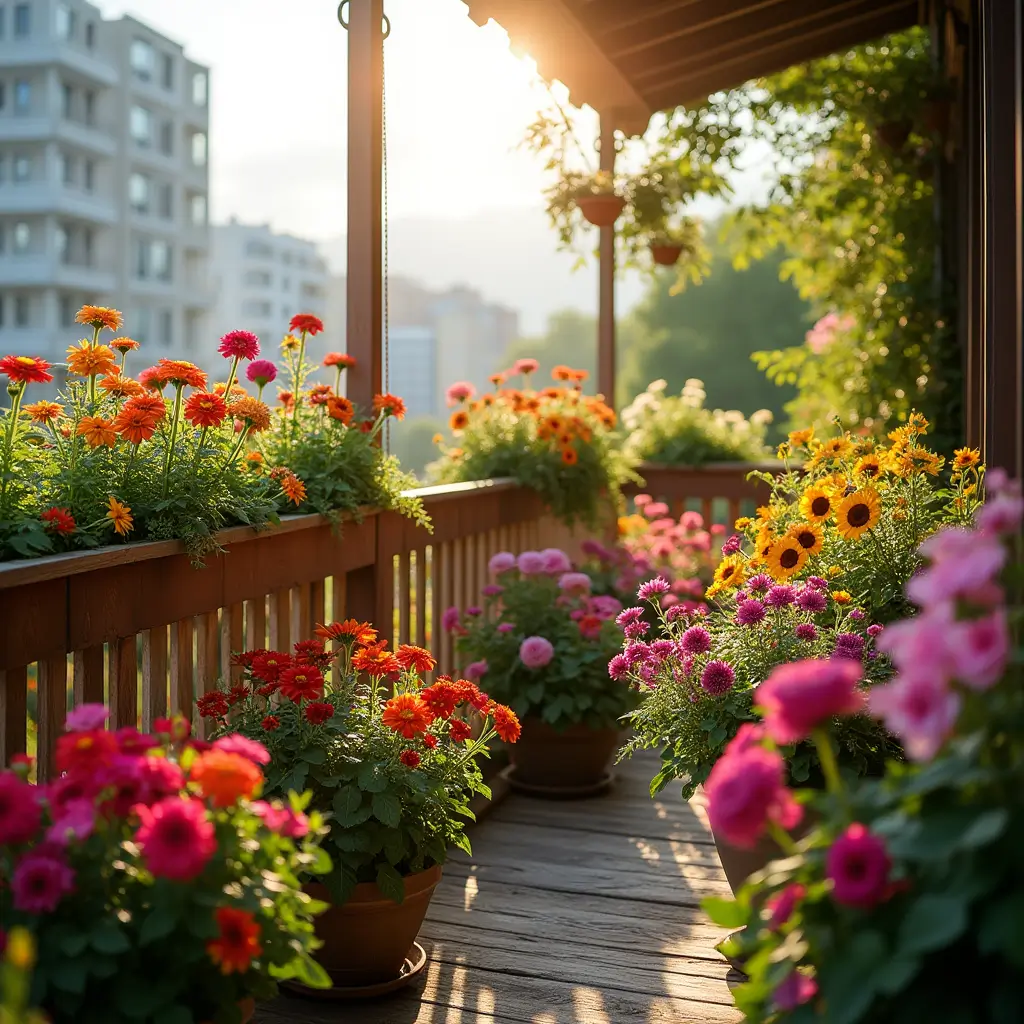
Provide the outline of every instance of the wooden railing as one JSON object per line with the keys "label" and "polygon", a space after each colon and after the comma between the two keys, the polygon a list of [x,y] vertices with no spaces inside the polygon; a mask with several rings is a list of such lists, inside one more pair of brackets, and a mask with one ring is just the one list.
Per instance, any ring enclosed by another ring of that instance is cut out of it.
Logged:
{"label": "wooden railing", "polygon": [[[107,702],[113,727],[140,724],[144,729],[169,712],[191,714],[195,697],[232,675],[231,653],[258,647],[281,649],[309,636],[317,622],[348,617],[371,620],[393,643],[410,642],[432,649],[442,670],[455,670],[459,663],[449,635],[439,628],[444,609],[477,603],[492,553],[558,546],[574,554],[584,533],[570,531],[548,516],[536,492],[497,480],[418,490],[433,523],[432,535],[396,513],[367,510],[363,516],[347,517],[339,531],[321,516],[294,516],[261,533],[239,526],[219,535],[224,551],[196,570],[178,542],[139,543],[0,565],[0,766],[27,747],[30,697],[35,690],[36,740],[40,779],[52,776],[55,745],[69,707],[88,702]],[[692,501],[711,511],[723,500],[730,517],[742,501],[762,496],[744,480],[747,465],[687,471],[646,468],[647,490],[679,510]]]}

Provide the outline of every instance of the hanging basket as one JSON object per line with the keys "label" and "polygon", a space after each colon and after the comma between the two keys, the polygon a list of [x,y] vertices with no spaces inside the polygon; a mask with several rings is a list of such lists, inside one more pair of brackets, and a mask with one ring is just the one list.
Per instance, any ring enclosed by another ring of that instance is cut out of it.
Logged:
{"label": "hanging basket", "polygon": [[600,227],[610,227],[614,224],[622,212],[625,206],[624,198],[613,193],[600,193],[580,197],[576,199],[576,204],[584,217],[590,224]]}
{"label": "hanging basket", "polygon": [[654,263],[660,266],[672,266],[676,264],[683,250],[683,245],[664,242],[666,243],[651,243],[650,250]]}

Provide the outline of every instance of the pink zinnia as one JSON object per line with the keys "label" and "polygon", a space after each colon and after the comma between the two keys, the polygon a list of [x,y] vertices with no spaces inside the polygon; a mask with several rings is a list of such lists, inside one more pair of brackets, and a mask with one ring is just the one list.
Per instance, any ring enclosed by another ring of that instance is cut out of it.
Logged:
{"label": "pink zinnia", "polygon": [[1019,532],[1024,514],[1024,498],[1018,493],[1003,492],[990,499],[977,512],[976,521],[979,528],[986,533],[1000,535],[1010,535]]}
{"label": "pink zinnia", "polygon": [[546,638],[539,636],[532,636],[524,639],[520,647],[519,656],[525,667],[532,670],[544,667],[552,660],[554,653],[554,647]]}
{"label": "pink zinnia", "polygon": [[505,633],[512,632],[515,628],[514,623],[505,622],[501,623],[497,626],[497,631],[500,633]]}
{"label": "pink zinnia", "polygon": [[63,816],[56,820],[47,831],[47,840],[59,846],[67,846],[72,839],[83,839],[91,834],[95,825],[95,808],[92,800],[75,800],[69,804]]}
{"label": "pink zinnia", "polygon": [[552,575],[568,572],[572,570],[572,564],[571,560],[565,552],[560,549],[554,548],[548,548],[540,552],[540,556],[543,561],[543,572]]}
{"label": "pink zinnia", "polygon": [[309,832],[309,821],[305,814],[297,812],[279,803],[269,803],[265,801],[256,801],[251,804],[251,811],[264,820],[264,824],[271,830],[289,838],[300,838]]}
{"label": "pink zinnia", "polygon": [[1000,680],[1005,668],[1009,652],[1010,639],[1005,610],[1001,609],[984,617],[957,622],[953,628],[950,647],[954,662],[956,678],[965,685],[976,690],[986,690]]}
{"label": "pink zinnia", "polygon": [[790,883],[780,892],[769,898],[764,905],[769,914],[768,923],[769,930],[776,931],[787,923],[797,905],[806,895],[806,888],[801,883]]}
{"label": "pink zinnia", "polygon": [[494,575],[499,575],[516,567],[516,556],[510,552],[502,551],[494,554],[489,560],[488,564],[489,572]]}
{"label": "pink zinnia", "polygon": [[235,330],[226,334],[221,338],[218,350],[223,357],[230,359],[234,358],[252,360],[258,356],[260,349],[259,339],[254,333],[243,330]]}
{"label": "pink zinnia", "polygon": [[217,850],[215,830],[201,801],[188,798],[168,797],[149,808],[141,806],[138,811],[142,823],[136,835],[136,841],[140,846],[147,866],[153,875],[180,881],[190,881],[200,874]]}
{"label": "pink zinnia", "polygon": [[833,883],[833,898],[840,904],[869,910],[888,896],[891,863],[883,840],[869,831],[863,824],[854,822],[832,844],[826,858],[826,875]]}
{"label": "pink zinnia", "polygon": [[537,371],[539,367],[539,363],[536,359],[530,358],[520,358],[514,364],[512,370],[512,374],[519,374],[528,375]]}
{"label": "pink zinnia", "polygon": [[942,678],[929,673],[902,675],[887,685],[874,687],[870,692],[870,708],[873,715],[882,719],[889,731],[900,737],[907,755],[915,761],[927,761],[933,758],[952,731],[960,708],[960,697],[948,688]]}
{"label": "pink zinnia", "polygon": [[95,703],[86,703],[78,706],[68,713],[65,723],[65,729],[69,732],[87,732],[103,728],[109,717],[109,711],[103,704]]}
{"label": "pink zinnia", "polygon": [[442,613],[441,623],[442,629],[446,632],[452,632],[460,627],[461,622],[459,609],[455,606],[451,606]]}
{"label": "pink zinnia", "polygon": [[917,604],[924,607],[954,600],[958,596],[972,592],[988,584],[1003,567],[1006,557],[1006,549],[997,538],[982,532],[952,527],[935,533],[921,544],[919,551],[933,563],[926,569],[911,578],[906,587],[907,596]]}
{"label": "pink zinnia", "polygon": [[786,829],[794,828],[802,818],[802,809],[784,785],[784,763],[780,754],[755,746],[737,750],[731,745],[716,763],[705,785],[708,818],[714,831],[732,845],[748,849],[754,847],[771,821]]}
{"label": "pink zinnia", "polygon": [[489,665],[486,659],[481,659],[467,665],[464,671],[467,679],[475,682],[482,678],[489,670]]}
{"label": "pink zinnia", "polygon": [[475,388],[470,382],[456,382],[449,386],[446,392],[446,400],[449,407],[454,406],[473,397],[475,393]]}
{"label": "pink zinnia", "polygon": [[260,359],[253,362],[247,367],[246,376],[249,381],[256,384],[261,387],[275,380],[277,376],[277,370],[275,364],[269,360],[264,359]]}
{"label": "pink zinnia", "polygon": [[233,733],[215,740],[213,744],[214,748],[239,755],[258,765],[265,765],[270,763],[271,755],[264,745],[259,742],[237,733]]}
{"label": "pink zinnia", "polygon": [[518,556],[517,565],[519,571],[525,575],[537,575],[545,572],[545,562],[541,553],[534,551],[525,551]]}
{"label": "pink zinnia", "polygon": [[864,694],[856,688],[862,676],[861,664],[849,660],[818,660],[810,659],[779,666],[756,688],[755,703],[762,712],[767,732],[777,743],[785,745],[797,742],[808,737],[813,729],[832,716],[856,713],[864,708]]}
{"label": "pink zinnia", "polygon": [[63,896],[74,890],[74,874],[70,867],[53,851],[48,852],[34,851],[23,858],[14,871],[11,880],[14,908],[28,913],[39,914],[53,913]]}
{"label": "pink zinnia", "polygon": [[12,772],[5,771],[0,774],[0,845],[19,844],[27,842],[34,837],[41,823],[41,810],[38,800],[38,790],[24,781]]}
{"label": "pink zinnia", "polygon": [[565,593],[570,594],[584,594],[590,591],[592,582],[590,576],[585,573],[579,572],[566,572],[561,575],[558,581],[559,589]]}
{"label": "pink zinnia", "polygon": [[952,669],[953,654],[949,646],[955,624],[950,607],[939,606],[907,619],[889,625],[876,640],[876,646],[884,653],[888,653],[898,669],[932,676],[940,680],[947,680]]}
{"label": "pink zinnia", "polygon": [[775,1008],[784,1011],[791,1011],[812,999],[818,992],[817,982],[813,978],[794,969],[773,992],[773,1001]]}
{"label": "pink zinnia", "polygon": [[669,506],[663,502],[649,502],[644,506],[643,511],[644,516],[652,520],[668,516],[670,511]]}

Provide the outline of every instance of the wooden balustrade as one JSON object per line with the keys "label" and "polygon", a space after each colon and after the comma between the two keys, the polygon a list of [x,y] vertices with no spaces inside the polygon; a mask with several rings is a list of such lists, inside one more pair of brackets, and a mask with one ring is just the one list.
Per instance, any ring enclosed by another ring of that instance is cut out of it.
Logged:
{"label": "wooden balustrade", "polygon": [[[414,643],[433,650],[442,671],[460,668],[450,635],[439,628],[442,614],[451,604],[464,608],[478,601],[492,553],[558,546],[575,555],[584,532],[570,531],[546,514],[538,494],[508,481],[495,480],[418,490],[433,523],[432,534],[396,513],[371,510],[343,521],[339,530],[321,516],[292,516],[262,533],[238,526],[218,536],[225,552],[208,558],[206,568],[195,570],[178,541],[141,543],[0,564],[0,765],[26,749],[30,716],[35,720],[40,779],[52,777],[55,745],[68,709],[84,702],[107,702],[113,727],[137,724],[148,729],[155,718],[179,712],[191,715],[195,698],[232,675],[231,653],[256,646],[283,649],[309,636],[318,622],[347,617],[370,620],[394,643]],[[716,499],[723,499],[731,517],[741,501],[763,496],[743,478],[750,467],[734,466],[687,471],[650,467],[645,470],[648,491],[679,509],[695,499],[709,518]]]}

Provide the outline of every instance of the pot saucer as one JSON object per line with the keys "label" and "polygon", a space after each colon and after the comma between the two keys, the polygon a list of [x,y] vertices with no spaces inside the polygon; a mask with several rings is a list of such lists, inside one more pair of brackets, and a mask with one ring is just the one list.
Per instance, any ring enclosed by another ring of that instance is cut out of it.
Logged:
{"label": "pot saucer", "polygon": [[593,783],[576,786],[557,786],[528,783],[516,779],[515,766],[509,766],[500,773],[501,777],[507,781],[513,792],[544,799],[557,800],[580,799],[602,795],[610,789],[616,778],[611,771],[605,771],[599,780]]}
{"label": "pot saucer", "polygon": [[353,1001],[368,1000],[389,994],[403,988],[412,982],[425,969],[427,962],[427,955],[424,949],[418,942],[414,942],[397,976],[390,980],[369,985],[357,986],[336,985],[329,989],[314,989],[293,981],[282,982],[281,987],[297,995],[321,1001]]}

